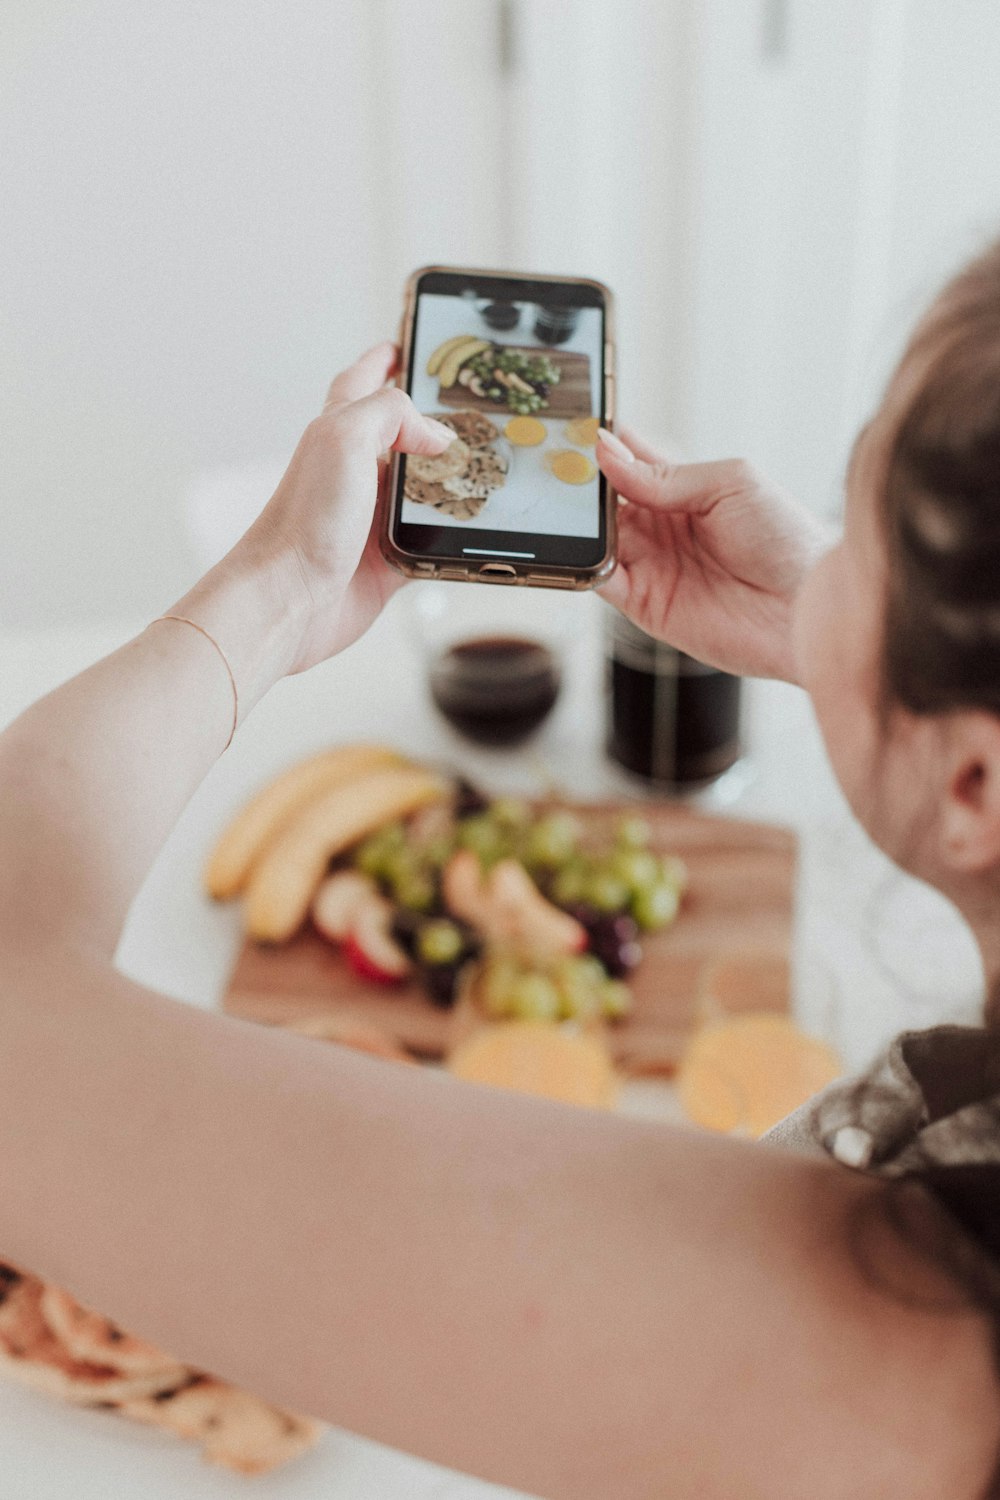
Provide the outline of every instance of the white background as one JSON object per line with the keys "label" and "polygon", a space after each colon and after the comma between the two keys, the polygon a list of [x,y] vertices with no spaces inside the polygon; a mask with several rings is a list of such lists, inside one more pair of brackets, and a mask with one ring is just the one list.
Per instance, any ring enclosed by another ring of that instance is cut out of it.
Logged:
{"label": "white background", "polygon": [[[504,444],[510,466],[506,483],[492,493],[480,513],[467,521],[456,521],[445,514],[408,500],[403,501],[402,521],[451,526],[462,529],[503,529],[542,534],[596,537],[599,529],[597,473],[592,481],[576,486],[557,480],[545,466],[548,453],[569,448],[584,452],[593,462],[594,446],[584,450],[564,437],[565,422],[540,411],[535,414],[544,423],[548,434],[543,444],[527,447]],[[522,326],[505,335],[486,328],[476,314],[474,304],[461,297],[428,294],[421,297],[417,328],[417,345],[411,394],[418,409],[430,413],[451,410],[439,401],[439,378],[426,375],[427,358],[440,343],[460,333],[479,333],[497,343],[548,350],[533,334],[534,305],[524,305],[521,316]],[[557,348],[582,353],[589,357],[591,389],[589,407],[580,416],[599,413],[598,385],[601,371],[601,312],[594,308],[581,308],[573,336]],[[502,434],[511,413],[502,406],[489,414]]]}
{"label": "white background", "polygon": [[846,447],[913,315],[944,272],[1000,225],[1000,7],[987,0],[529,0],[217,0],[153,6],[125,0],[6,0],[0,12],[0,345],[0,623],[39,624],[149,613],[170,604],[196,571],[185,528],[185,495],[220,466],[281,465],[338,365],[396,327],[402,282],[413,265],[439,260],[599,276],[620,294],[621,412],[652,437],[673,437],[696,456],[744,451],[817,507],[836,509]]}

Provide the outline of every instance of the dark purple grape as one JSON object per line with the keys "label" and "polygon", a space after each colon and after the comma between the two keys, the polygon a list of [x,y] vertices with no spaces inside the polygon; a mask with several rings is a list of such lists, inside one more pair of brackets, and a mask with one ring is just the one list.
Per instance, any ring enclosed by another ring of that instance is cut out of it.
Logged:
{"label": "dark purple grape", "polygon": [[483,794],[474,784],[463,777],[459,777],[456,784],[455,816],[460,819],[486,811],[490,805],[490,799]]}
{"label": "dark purple grape", "polygon": [[604,966],[612,978],[621,978],[637,966],[642,959],[642,948],[638,938],[638,927],[632,918],[626,915],[600,916],[588,926],[589,946],[591,952]]}
{"label": "dark purple grape", "polygon": [[424,914],[402,907],[397,906],[394,913],[391,930],[392,937],[409,957],[414,957],[416,952],[417,935],[420,928],[427,919]]}
{"label": "dark purple grape", "polygon": [[457,993],[457,981],[461,966],[461,961],[448,964],[428,965],[422,967],[421,976],[423,984],[432,1003],[441,1008],[449,1008],[454,1005]]}
{"label": "dark purple grape", "polygon": [[586,903],[578,902],[563,908],[590,933],[596,924],[607,920],[605,916],[594,907]]}

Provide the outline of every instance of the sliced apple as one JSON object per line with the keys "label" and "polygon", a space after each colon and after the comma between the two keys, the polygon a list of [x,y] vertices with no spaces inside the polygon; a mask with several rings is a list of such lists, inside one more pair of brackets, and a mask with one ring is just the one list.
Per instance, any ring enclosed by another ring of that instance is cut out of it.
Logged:
{"label": "sliced apple", "polygon": [[352,924],[344,945],[344,956],[354,971],[364,978],[379,983],[398,984],[411,974],[413,966],[408,956],[392,936],[393,906],[379,895],[359,903],[355,909]]}
{"label": "sliced apple", "polygon": [[311,913],[314,924],[321,934],[334,943],[341,943],[348,937],[358,906],[378,894],[377,885],[367,876],[355,870],[341,870],[327,877],[320,886],[313,903]]}

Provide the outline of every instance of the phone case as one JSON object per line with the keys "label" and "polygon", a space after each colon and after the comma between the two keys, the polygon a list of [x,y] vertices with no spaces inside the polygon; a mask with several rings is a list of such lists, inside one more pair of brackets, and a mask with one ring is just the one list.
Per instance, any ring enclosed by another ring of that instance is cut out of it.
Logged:
{"label": "phone case", "polygon": [[[597,587],[609,577],[616,566],[617,516],[617,495],[611,486],[607,485],[605,536],[607,543],[605,557],[597,564],[587,568],[510,561],[479,563],[453,558],[432,559],[411,554],[400,549],[390,534],[391,498],[396,493],[401,455],[393,453],[387,479],[387,487],[382,509],[379,539],[381,554],[392,568],[410,578],[434,578],[458,581],[513,584],[581,590]],[[613,431],[615,395],[615,316],[613,295],[606,285],[591,278],[504,272],[475,267],[428,265],[416,269],[407,280],[399,339],[401,354],[397,383],[405,389],[415,318],[417,283],[423,275],[434,272],[518,280],[525,279],[584,285],[599,288],[605,300],[604,405],[602,424]]]}

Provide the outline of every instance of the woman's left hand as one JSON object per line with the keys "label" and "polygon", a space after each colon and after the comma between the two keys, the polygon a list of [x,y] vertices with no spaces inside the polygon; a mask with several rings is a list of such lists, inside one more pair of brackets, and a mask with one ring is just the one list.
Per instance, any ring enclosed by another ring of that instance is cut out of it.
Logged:
{"label": "woman's left hand", "polygon": [[385,502],[386,463],[380,457],[389,450],[428,455],[439,455],[455,437],[452,430],[418,413],[409,396],[389,382],[397,367],[398,349],[389,340],[374,347],[333,380],[322,413],[309,424],[273,497],[232,554],[272,568],[292,613],[302,613],[302,639],[290,671],[301,672],[345,648],[363,634],[404,579],[387,566],[377,544],[379,508]]}

